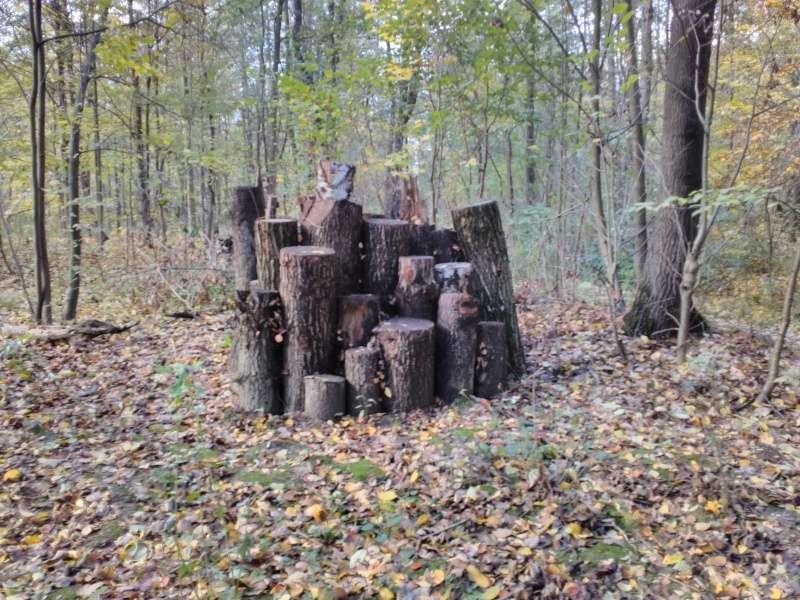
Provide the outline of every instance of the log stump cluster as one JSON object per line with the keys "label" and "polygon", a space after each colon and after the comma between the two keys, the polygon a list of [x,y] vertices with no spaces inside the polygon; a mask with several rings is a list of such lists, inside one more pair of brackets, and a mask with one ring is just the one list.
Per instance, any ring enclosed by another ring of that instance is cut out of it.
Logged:
{"label": "log stump cluster", "polygon": [[467,393],[492,398],[505,387],[509,375],[520,375],[524,362],[511,292],[510,268],[497,203],[484,203],[452,211],[455,230],[436,229],[430,225],[363,213],[361,206],[350,201],[355,167],[324,161],[318,168],[316,193],[301,198],[298,220],[269,218],[257,188],[238,188],[231,202],[240,259],[236,261],[237,315],[230,363],[233,389],[241,410],[270,413],[303,412],[313,419],[328,420],[343,414],[355,415],[429,408],[437,401],[450,402]]}

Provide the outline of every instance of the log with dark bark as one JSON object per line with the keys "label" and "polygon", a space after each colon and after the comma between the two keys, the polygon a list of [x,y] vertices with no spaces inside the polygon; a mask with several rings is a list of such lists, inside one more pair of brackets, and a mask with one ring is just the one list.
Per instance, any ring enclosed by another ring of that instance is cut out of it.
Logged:
{"label": "log with dark bark", "polygon": [[236,187],[232,195],[231,212],[234,262],[235,284],[237,290],[247,290],[251,281],[257,279],[257,268],[254,231],[256,220],[264,216],[264,198],[260,187]]}
{"label": "log with dark bark", "polygon": [[457,234],[453,229],[436,229],[430,233],[431,254],[432,252],[436,263],[449,262],[462,262],[466,260],[462,246]]}
{"label": "log with dark bark", "polygon": [[384,204],[385,212],[390,218],[402,219],[415,224],[423,224],[428,222],[427,211],[420,194],[416,176],[406,172],[395,172],[387,175],[384,184],[385,200]]}
{"label": "log with dark bark", "polygon": [[429,407],[433,404],[434,392],[435,346],[434,323],[428,320],[409,318],[395,318],[383,322],[374,330],[383,354],[386,373],[386,388],[384,392],[384,404],[389,412],[400,412]]}
{"label": "log with dark bark", "polygon": [[477,327],[480,317],[480,308],[477,299],[467,294],[459,293],[444,293],[439,298],[436,326],[436,394],[441,400],[450,403],[463,393],[472,393],[474,385],[477,343]]}
{"label": "log with dark bark", "polygon": [[303,244],[333,248],[336,254],[337,272],[337,293],[341,295],[354,293],[360,290],[361,271],[361,254],[362,206],[346,200],[333,200],[325,198],[317,198],[306,212],[300,222]]}
{"label": "log with dark bark", "polygon": [[280,414],[283,409],[281,394],[282,365],[281,356],[281,344],[276,340],[275,331],[280,329],[281,313],[280,299],[277,292],[264,290],[252,284],[249,290],[240,290],[236,292],[236,302],[237,312],[229,363],[232,387],[239,408],[244,411],[272,414]]}
{"label": "log with dark bark", "polygon": [[285,247],[298,245],[298,222],[293,219],[279,219],[270,218],[256,220],[256,249],[258,280],[260,285],[265,289],[279,289],[280,255],[280,250]]}
{"label": "log with dark bark", "polygon": [[316,195],[318,199],[334,201],[343,201],[348,200],[352,192],[354,179],[356,170],[355,166],[331,161],[320,161],[317,167]]}
{"label": "log with dark bark", "polygon": [[379,349],[362,346],[348,349],[345,353],[345,375],[347,391],[347,411],[348,415],[371,414],[380,412],[382,408],[382,394],[379,375],[381,359],[381,353]]}
{"label": "log with dark bark", "polygon": [[335,253],[329,248],[310,246],[284,247],[280,253],[280,293],[284,306],[286,334],[284,345],[284,402],[287,411],[300,411],[304,410],[303,378],[310,374],[331,372],[335,369],[337,310],[335,279],[336,270]]}
{"label": "log with dark bark", "polygon": [[313,419],[321,421],[331,420],[345,413],[346,405],[346,390],[344,377],[328,374],[315,374],[304,377],[305,414]]}
{"label": "log with dark bark", "polygon": [[399,316],[419,318],[434,321],[436,317],[436,309],[438,297],[438,287],[434,280],[434,260],[432,256],[401,256],[399,260],[398,275],[398,282],[395,292],[395,306]]}
{"label": "log with dark bark", "polygon": [[478,323],[477,354],[475,372],[475,395],[484,398],[494,398],[506,387],[508,368],[508,356],[504,323],[497,321],[483,321]]}
{"label": "log with dark bark", "polygon": [[364,269],[364,285],[365,291],[380,295],[384,310],[392,310],[393,300],[393,293],[397,283],[398,265],[399,256],[409,255],[409,224],[405,221],[394,219],[369,218],[364,220],[363,229],[363,243],[365,252]]}
{"label": "log with dark bark", "polygon": [[475,273],[472,264],[467,262],[447,262],[434,265],[434,270],[435,280],[439,288],[439,293],[467,293],[477,297],[479,291]]}
{"label": "log with dark bark", "polygon": [[409,251],[411,255],[416,255],[433,256],[433,238],[434,226],[430,224],[415,224],[411,223],[409,227]]}
{"label": "log with dark bark", "polygon": [[380,297],[373,294],[352,294],[339,297],[339,324],[337,333],[340,347],[344,349],[366,345],[370,340],[374,327],[378,324],[380,315]]}
{"label": "log with dark bark", "polygon": [[452,210],[452,219],[467,258],[472,264],[476,274],[482,313],[484,320],[499,320],[505,324],[507,342],[509,353],[509,364],[512,374],[523,375],[525,368],[525,358],[517,318],[516,308],[513,301],[513,286],[509,258],[498,204],[494,200]]}

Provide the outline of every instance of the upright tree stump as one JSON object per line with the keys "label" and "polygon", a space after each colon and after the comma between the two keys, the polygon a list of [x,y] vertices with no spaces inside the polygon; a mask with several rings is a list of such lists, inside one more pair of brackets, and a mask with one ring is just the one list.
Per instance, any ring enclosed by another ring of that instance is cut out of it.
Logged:
{"label": "upright tree stump", "polygon": [[410,223],[409,228],[409,237],[410,241],[409,248],[410,255],[417,255],[432,256],[434,250],[432,237],[435,229],[433,225],[429,224],[422,224]]}
{"label": "upright tree stump", "polygon": [[478,296],[478,287],[474,270],[472,264],[468,262],[443,262],[435,265],[434,269],[436,282],[439,288],[439,293],[466,293],[474,296]]}
{"label": "upright tree stump", "polygon": [[436,309],[438,297],[438,287],[434,280],[434,260],[432,256],[400,256],[399,261],[398,283],[395,292],[395,305],[399,316],[419,318],[434,321],[436,317]]}
{"label": "upright tree stump", "polygon": [[405,221],[394,219],[368,218],[364,220],[363,239],[366,257],[364,263],[364,286],[366,291],[380,296],[384,309],[390,309],[393,302],[393,294],[397,281],[399,256],[408,255],[409,245],[409,224]]}
{"label": "upright tree stump", "polygon": [[280,294],[284,304],[286,335],[284,346],[284,398],[286,411],[302,411],[304,407],[304,395],[303,378],[309,374],[333,372],[336,361],[336,342],[337,308],[335,282],[336,268],[334,251],[329,248],[310,246],[284,247],[280,253]]}
{"label": "upright tree stump", "polygon": [[428,407],[433,405],[435,358],[434,323],[427,320],[401,317],[385,321],[375,329],[375,333],[383,354],[386,373],[386,389],[384,402],[389,412],[399,412]]}
{"label": "upright tree stump", "polygon": [[477,342],[477,326],[480,316],[479,303],[473,296],[461,293],[444,293],[439,299],[436,327],[436,392],[438,397],[445,402],[452,402],[463,392],[472,393],[474,385]]}
{"label": "upright tree stump", "polygon": [[345,413],[346,405],[346,396],[345,379],[341,376],[326,374],[316,374],[304,377],[305,414],[313,419],[323,421],[330,420]]}
{"label": "upright tree stump", "polygon": [[298,224],[296,220],[290,219],[267,218],[256,220],[256,251],[258,278],[259,283],[263,288],[275,290],[279,289],[280,256],[280,250],[285,247],[298,245]]}
{"label": "upright tree stump", "polygon": [[257,279],[257,267],[254,234],[255,221],[264,215],[264,202],[263,193],[260,187],[236,187],[232,195],[231,209],[234,267],[234,274],[235,290],[246,290],[252,281]]}
{"label": "upright tree stump", "polygon": [[339,322],[338,335],[340,347],[345,349],[365,345],[370,341],[374,327],[379,323],[380,309],[380,297],[373,294],[352,294],[339,297]]}
{"label": "upright tree stump", "polygon": [[282,413],[281,386],[282,377],[281,358],[281,347],[275,338],[275,332],[280,330],[281,312],[279,293],[252,286],[249,290],[240,290],[236,292],[237,315],[229,361],[232,387],[239,408],[244,411],[272,414]]}
{"label": "upright tree stump", "polygon": [[431,252],[435,259],[435,263],[450,262],[462,262],[466,259],[456,231],[452,229],[436,229],[430,233]]}
{"label": "upright tree stump", "polygon": [[316,197],[320,199],[334,201],[343,201],[348,200],[352,192],[355,174],[356,170],[355,166],[331,161],[320,161],[317,167],[316,174],[317,178],[316,185]]}
{"label": "upright tree stump", "polygon": [[472,263],[477,275],[482,313],[485,319],[502,321],[505,325],[509,356],[509,365],[513,373],[520,375],[524,373],[525,359],[513,297],[513,285],[506,243],[498,203],[493,201],[489,201],[457,209],[452,210],[452,219],[468,259]]}
{"label": "upright tree stump", "polygon": [[496,397],[505,388],[508,370],[508,353],[505,335],[505,325],[498,321],[483,321],[478,323],[478,336],[475,375],[475,395],[490,399]]}
{"label": "upright tree stump", "polygon": [[345,353],[345,374],[347,393],[347,414],[356,416],[360,414],[371,414],[382,411],[382,396],[379,376],[381,353],[378,348],[362,347],[349,348]]}

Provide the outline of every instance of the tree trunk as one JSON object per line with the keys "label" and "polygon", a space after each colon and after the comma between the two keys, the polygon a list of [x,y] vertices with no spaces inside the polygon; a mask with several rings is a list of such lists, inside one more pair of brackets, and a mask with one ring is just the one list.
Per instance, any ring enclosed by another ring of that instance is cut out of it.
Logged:
{"label": "tree trunk", "polygon": [[248,289],[251,281],[258,279],[255,238],[255,222],[264,215],[264,206],[262,193],[260,187],[237,187],[232,195],[231,212],[235,281],[236,289]]}
{"label": "tree trunk", "polygon": [[[669,197],[686,198],[702,187],[702,170],[705,109],[715,6],[716,0],[677,0],[672,21],[667,61],[664,106],[663,174],[666,191]],[[624,320],[626,334],[643,335],[656,338],[676,335],[680,315],[681,281],[686,254],[697,233],[697,218],[692,214],[694,206],[673,204],[656,212],[651,218],[643,280],[638,287],[635,300]],[[691,330],[699,333],[705,326],[704,320],[693,307],[689,307]]]}
{"label": "tree trunk", "polygon": [[357,347],[348,349],[345,353],[345,374],[347,393],[347,414],[355,416],[362,414],[373,414],[381,411],[382,397],[379,374],[381,367],[381,353],[378,348]]}
{"label": "tree trunk", "polygon": [[435,265],[434,269],[436,282],[438,286],[440,294],[449,293],[466,293],[477,297],[479,294],[479,288],[476,275],[473,268],[472,264],[467,262],[448,262]]}
{"label": "tree trunk", "polygon": [[403,220],[372,218],[368,218],[364,220],[363,233],[363,241],[366,257],[364,263],[364,287],[367,292],[380,295],[384,310],[391,310],[393,302],[393,294],[398,278],[398,261],[400,256],[408,255],[409,249],[409,224]]}
{"label": "tree trunk", "polygon": [[527,77],[527,89],[525,110],[526,114],[526,135],[525,164],[525,198],[528,205],[534,204],[535,200],[536,172],[534,147],[536,143],[535,100],[535,85],[536,81],[533,73],[529,73]]}
{"label": "tree trunk", "polygon": [[332,372],[335,366],[336,312],[335,274],[336,270],[335,254],[332,249],[312,246],[296,246],[283,248],[280,253],[280,295],[284,303],[286,335],[284,346],[284,403],[287,411],[304,411],[303,377],[310,374]]}
{"label": "tree trunk", "polygon": [[477,276],[482,315],[488,320],[504,321],[509,352],[509,361],[512,374],[523,375],[525,368],[525,359],[513,297],[513,285],[507,249],[498,205],[493,200],[458,209],[452,211],[453,222],[468,259],[472,264]]}
{"label": "tree trunk", "polygon": [[323,421],[331,420],[345,413],[346,405],[346,394],[345,379],[340,376],[328,374],[315,374],[304,377],[305,414],[314,420]]}
{"label": "tree trunk", "polygon": [[433,243],[432,238],[434,230],[434,226],[429,224],[412,224],[409,225],[409,251],[410,255],[425,256],[433,256]]}
{"label": "tree trunk", "polygon": [[400,256],[399,261],[399,269],[398,282],[395,292],[395,305],[400,317],[410,317],[435,321],[438,296],[438,287],[434,280],[434,264],[432,256]]}
{"label": "tree trunk", "polygon": [[101,248],[107,238],[105,231],[105,214],[103,181],[102,154],[100,136],[99,108],[98,87],[97,78],[95,78],[93,84],[94,88],[93,93],[94,143],[94,164],[95,198],[96,232],[98,244]]}
{"label": "tree trunk", "polygon": [[465,260],[464,253],[456,231],[452,229],[439,229],[433,231],[430,236],[432,252],[436,263],[459,262]]}
{"label": "tree trunk", "polygon": [[474,385],[477,342],[477,325],[479,321],[480,307],[477,299],[467,294],[445,293],[439,297],[436,325],[436,394],[443,402],[451,403],[463,393],[472,394]]}
{"label": "tree trunk", "polygon": [[435,346],[434,323],[426,320],[409,318],[395,318],[384,322],[375,329],[376,336],[384,357],[386,373],[385,403],[389,412],[402,412],[432,406],[434,396]]}
{"label": "tree trunk", "polygon": [[338,336],[339,346],[344,349],[367,345],[372,335],[374,328],[378,325],[380,314],[380,296],[371,294],[352,294],[339,297],[339,309]]}
{"label": "tree trunk", "polygon": [[257,220],[255,226],[256,242],[256,259],[259,284],[266,289],[279,289],[280,259],[279,261],[281,248],[299,245],[298,224],[295,219],[277,219],[267,218]]}
{"label": "tree trunk", "polygon": [[508,357],[504,323],[497,321],[483,321],[478,323],[477,332],[477,352],[475,372],[475,396],[490,399],[496,397],[504,389],[507,380],[508,366]]}
{"label": "tree trunk", "polygon": [[352,192],[356,168],[351,165],[330,161],[320,161],[316,170],[316,195],[319,199],[331,201],[345,201],[349,199]]}

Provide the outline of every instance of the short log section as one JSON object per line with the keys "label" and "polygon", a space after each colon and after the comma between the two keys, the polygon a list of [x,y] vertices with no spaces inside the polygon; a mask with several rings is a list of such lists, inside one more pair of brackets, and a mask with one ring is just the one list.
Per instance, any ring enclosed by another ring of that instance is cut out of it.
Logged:
{"label": "short log section", "polygon": [[478,286],[474,270],[472,264],[468,262],[443,262],[435,265],[434,269],[436,282],[440,293],[466,293],[474,296],[478,296]]}
{"label": "short log section", "polygon": [[480,316],[480,309],[478,301],[468,294],[458,293],[447,293],[440,295],[436,325],[436,355],[437,359],[436,378],[436,394],[444,402],[452,402],[462,393],[472,394],[474,385],[477,343],[477,326]]}
{"label": "short log section", "polygon": [[380,297],[373,294],[352,294],[339,297],[339,324],[337,335],[340,347],[346,349],[366,345],[370,340],[374,327],[378,324],[380,315]]}
{"label": "short log section", "polygon": [[354,416],[376,413],[382,411],[382,394],[379,375],[380,371],[381,353],[379,348],[357,347],[346,350],[345,355],[345,378],[347,382],[347,413]]}
{"label": "short log section", "polygon": [[433,256],[433,244],[432,237],[435,230],[434,226],[430,224],[422,224],[410,223],[409,230],[409,251],[411,255],[420,255]]}
{"label": "short log section", "polygon": [[434,399],[435,339],[433,322],[426,320],[400,317],[384,321],[375,330],[377,340],[383,354],[386,373],[386,387],[384,391],[384,404],[389,412],[400,412],[432,406]]}
{"label": "short log section", "polygon": [[256,224],[256,253],[258,277],[259,284],[265,289],[279,290],[280,257],[280,250],[285,247],[298,246],[298,222],[292,219],[267,218],[269,219],[257,219]]}
{"label": "short log section", "polygon": [[345,413],[346,403],[345,395],[346,391],[344,377],[327,374],[315,374],[304,377],[305,414],[314,420],[323,421],[331,420]]}
{"label": "short log section", "polygon": [[372,218],[366,218],[363,225],[363,241],[365,249],[364,274],[364,288],[369,293],[380,295],[384,310],[391,310],[393,303],[393,296],[398,276],[398,259],[409,254],[409,225],[406,221],[394,219]]}
{"label": "short log section", "polygon": [[395,292],[395,305],[398,315],[402,317],[411,317],[434,321],[436,317],[436,311],[438,296],[438,287],[434,279],[434,260],[432,256],[401,256],[398,262],[398,282]]}
{"label": "short log section", "polygon": [[436,263],[447,262],[462,262],[466,260],[456,231],[452,229],[439,229],[431,232],[430,237],[431,253],[433,254]]}
{"label": "short log section", "polygon": [[475,395],[480,397],[489,399],[497,397],[506,387],[508,368],[508,354],[505,336],[505,327],[503,323],[498,321],[483,321],[478,323],[477,336],[477,354],[475,372]]}
{"label": "short log section", "polygon": [[264,200],[262,191],[260,187],[238,187],[234,189],[231,205],[231,212],[233,247],[234,281],[236,290],[245,290],[249,289],[250,282],[257,279],[257,265],[255,249],[254,229],[256,220],[264,216]]}

